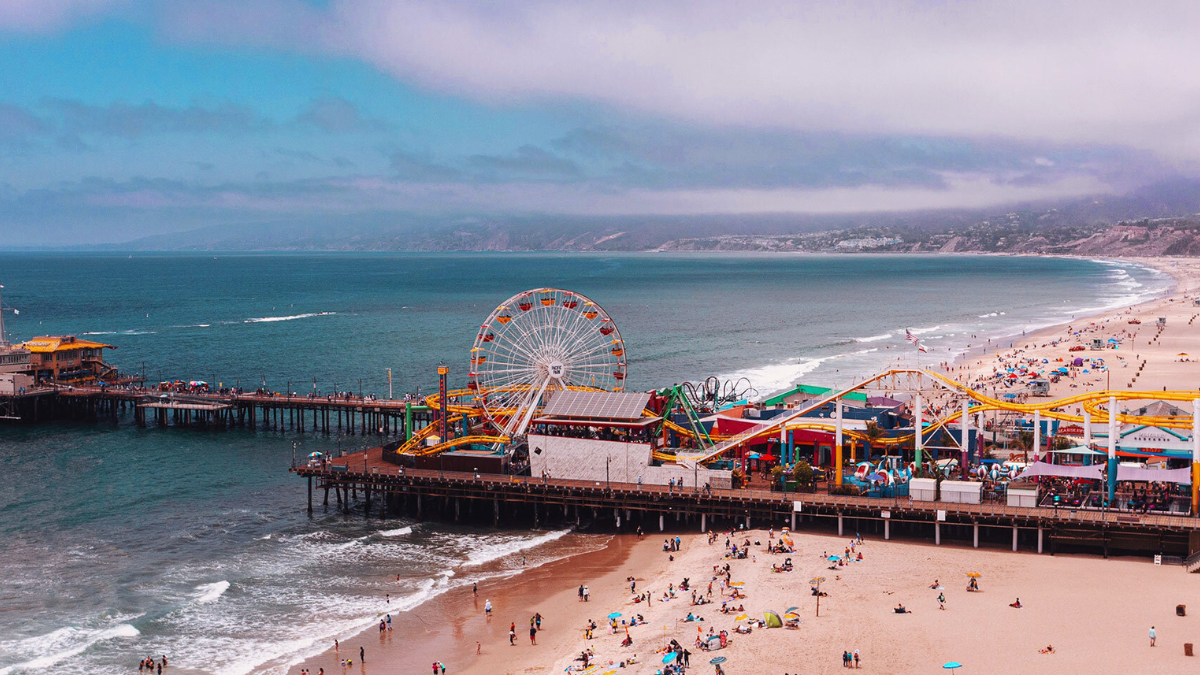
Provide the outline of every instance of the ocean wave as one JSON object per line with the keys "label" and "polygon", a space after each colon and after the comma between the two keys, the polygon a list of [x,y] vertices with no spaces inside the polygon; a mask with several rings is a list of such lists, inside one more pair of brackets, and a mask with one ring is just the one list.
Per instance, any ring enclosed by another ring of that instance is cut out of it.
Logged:
{"label": "ocean wave", "polygon": [[223,580],[211,583],[199,585],[195,588],[199,592],[195,599],[196,603],[205,604],[214,602],[224,594],[230,588],[230,582],[226,580]]}
{"label": "ocean wave", "polygon": [[861,343],[868,343],[887,339],[893,337],[893,333],[885,333],[885,334],[863,337],[854,338],[854,342]]}
{"label": "ocean wave", "polygon": [[283,316],[274,316],[250,318],[243,320],[243,323],[282,322],[320,316],[334,315],[337,312],[315,312],[295,315]]}
{"label": "ocean wave", "polygon": [[14,645],[6,645],[13,653],[29,652],[43,655],[0,669],[0,675],[8,675],[12,673],[41,671],[47,669],[63,660],[76,656],[97,643],[111,639],[137,637],[140,633],[132,624],[120,623],[111,627],[100,629],[84,629],[73,627],[64,627],[43,635],[25,639]]}
{"label": "ocean wave", "polygon": [[978,315],[978,318],[988,318],[995,317],[999,316],[999,312],[994,311],[989,313]]}
{"label": "ocean wave", "polygon": [[531,539],[516,539],[494,544],[484,544],[468,554],[468,558],[461,567],[476,567],[557,540],[570,533],[572,529],[565,529],[548,532]]}
{"label": "ocean wave", "polygon": [[406,535],[412,533],[412,526],[407,526],[395,529],[376,532],[377,535],[384,537],[393,537]]}
{"label": "ocean wave", "polygon": [[89,336],[110,335],[123,335],[127,336],[146,335],[151,335],[156,334],[156,331],[152,331],[133,329],[128,330],[118,331],[94,331],[81,333],[81,335]]}
{"label": "ocean wave", "polygon": [[940,324],[935,326],[922,328],[909,329],[909,333],[910,332],[915,335],[920,335],[932,332],[937,330],[941,328]]}

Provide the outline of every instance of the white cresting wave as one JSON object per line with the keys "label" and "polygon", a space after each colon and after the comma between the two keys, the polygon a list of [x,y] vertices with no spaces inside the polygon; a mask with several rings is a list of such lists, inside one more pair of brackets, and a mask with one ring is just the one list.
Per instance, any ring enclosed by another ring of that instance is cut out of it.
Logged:
{"label": "white cresting wave", "polygon": [[230,582],[225,580],[215,582],[201,585],[196,587],[198,594],[196,597],[196,602],[202,604],[214,602],[222,596],[230,587]]}
{"label": "white cresting wave", "polygon": [[139,636],[139,632],[132,624],[120,623],[111,627],[100,629],[83,629],[67,626],[47,634],[22,640],[12,647],[15,653],[31,652],[44,654],[35,658],[0,669],[0,675],[27,672],[41,672],[64,660],[78,655],[99,642],[119,638],[129,638]]}
{"label": "white cresting wave", "polygon": [[307,313],[295,315],[283,316],[274,316],[250,318],[243,320],[243,323],[257,323],[278,322],[295,320],[321,316],[326,316],[335,315],[337,312],[316,312],[314,313]]}
{"label": "white cresting wave", "polygon": [[407,535],[412,533],[412,527],[410,526],[403,527],[389,530],[383,530],[376,533],[380,536],[385,537],[393,537]]}
{"label": "white cresting wave", "polygon": [[874,342],[887,339],[893,337],[893,333],[886,333],[872,336],[854,338],[854,341],[860,343],[865,343]]}
{"label": "white cresting wave", "polygon": [[531,539],[519,539],[493,544],[484,544],[474,551],[468,554],[468,558],[461,567],[475,567],[558,540],[570,533],[572,529],[568,529],[552,531]]}

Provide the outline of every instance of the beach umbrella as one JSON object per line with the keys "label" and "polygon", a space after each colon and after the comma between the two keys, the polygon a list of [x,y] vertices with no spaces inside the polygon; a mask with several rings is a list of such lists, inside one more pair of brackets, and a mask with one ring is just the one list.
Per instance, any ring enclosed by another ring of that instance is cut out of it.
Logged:
{"label": "beach umbrella", "polygon": [[662,658],[662,663],[666,664],[670,663],[675,660],[678,654],[674,650],[664,655],[663,660]]}
{"label": "beach umbrella", "polygon": [[310,459],[315,459],[323,456],[323,453],[319,452],[311,452],[309,456]]}
{"label": "beach umbrella", "polygon": [[785,613],[792,613],[798,611],[799,607],[790,607],[785,610]]}
{"label": "beach umbrella", "polygon": [[1188,354],[1186,353],[1180,353],[1176,355],[1179,356],[1188,356]]}
{"label": "beach umbrella", "polygon": [[977,578],[981,577],[981,574],[977,572],[972,571],[967,573],[967,576],[973,578]]}
{"label": "beach umbrella", "polygon": [[836,562],[840,560],[841,559],[837,556],[830,556],[828,559],[829,562]]}
{"label": "beach umbrella", "polygon": [[721,656],[717,656],[710,660],[710,664],[716,665],[723,663],[727,660],[726,657]]}
{"label": "beach umbrella", "polygon": [[878,473],[874,473],[874,474],[867,476],[867,480],[886,480],[888,476]]}
{"label": "beach umbrella", "polygon": [[737,622],[739,622],[747,619],[749,615],[745,614],[741,614],[733,619]]}
{"label": "beach umbrella", "polygon": [[612,619],[618,618],[622,616],[622,614],[618,612],[614,612],[607,615],[607,618]]}
{"label": "beach umbrella", "polygon": [[728,585],[735,587],[742,587],[744,584],[744,582],[732,582]]}
{"label": "beach umbrella", "polygon": [[953,662],[946,663],[942,668],[947,669],[953,670],[962,667],[961,663],[951,661]]}

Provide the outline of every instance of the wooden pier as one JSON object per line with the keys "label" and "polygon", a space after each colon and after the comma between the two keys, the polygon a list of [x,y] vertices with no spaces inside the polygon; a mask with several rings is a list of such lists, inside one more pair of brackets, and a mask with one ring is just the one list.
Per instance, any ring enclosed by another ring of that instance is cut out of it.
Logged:
{"label": "wooden pier", "polygon": [[969,504],[917,501],[906,497],[886,499],[751,489],[702,489],[406,468],[382,461],[380,447],[317,464],[296,466],[291,471],[308,480],[308,510],[312,511],[315,490],[326,508],[333,490],[336,508],[382,517],[390,513],[404,513],[419,518],[469,520],[500,526],[518,527],[588,523],[627,532],[639,527],[646,532],[686,529],[702,530],[747,527],[788,526],[799,532],[809,529],[846,535],[860,532],[930,541],[939,546],[944,540],[979,546],[981,542],[1041,553],[1074,552],[1165,555],[1168,561],[1200,568],[1200,518],[1178,515],[1147,515],[1079,509],[1018,507],[998,504]]}
{"label": "wooden pier", "polygon": [[134,423],[142,427],[189,427],[212,430],[239,428],[257,430],[349,435],[403,436],[415,432],[433,422],[434,414],[428,407],[411,402],[363,397],[318,397],[254,394],[229,395],[168,393],[138,389],[79,386],[38,387],[17,395],[0,396],[0,419],[12,423],[44,423],[58,420],[119,423],[124,412],[132,411]]}

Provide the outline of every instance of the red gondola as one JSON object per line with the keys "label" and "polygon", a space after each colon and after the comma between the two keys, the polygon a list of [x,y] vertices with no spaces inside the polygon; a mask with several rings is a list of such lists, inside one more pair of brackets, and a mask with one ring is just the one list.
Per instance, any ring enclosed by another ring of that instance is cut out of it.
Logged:
{"label": "red gondola", "polygon": [[489,332],[485,335],[481,335],[482,342],[492,342],[495,338],[494,334]]}
{"label": "red gondola", "polygon": [[615,331],[615,327],[611,323],[606,323],[599,329],[601,334],[606,336],[611,334]]}
{"label": "red gondola", "polygon": [[574,309],[578,306],[579,302],[573,299],[568,299],[563,301],[563,306],[568,309]]}
{"label": "red gondola", "polygon": [[619,381],[624,380],[625,376],[624,372],[620,371],[615,371],[613,374],[614,378]]}
{"label": "red gondola", "polygon": [[532,307],[532,303],[527,300],[523,300],[518,303],[518,307],[523,311],[529,311]]}

